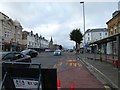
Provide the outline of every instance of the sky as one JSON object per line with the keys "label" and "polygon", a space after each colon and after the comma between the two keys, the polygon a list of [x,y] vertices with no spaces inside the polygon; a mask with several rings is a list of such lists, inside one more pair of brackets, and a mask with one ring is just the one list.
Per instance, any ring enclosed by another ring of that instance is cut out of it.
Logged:
{"label": "sky", "polygon": [[[34,34],[38,33],[38,35],[41,35],[50,41],[51,36],[53,39],[54,44],[58,44],[61,45],[66,48],[74,48],[72,47],[76,44],[72,41],[71,42],[69,35],[72,30],[76,28],[80,28],[81,32],[84,33],[83,22],[83,5],[79,3],[81,1],[77,0],[73,0],[67,1],[69,0],[60,1],[50,0],[40,1],[34,0],[26,1],[22,1],[22,0],[18,2],[18,1],[13,0],[10,2],[9,2],[6,0],[5,1],[1,1],[0,6],[0,11],[14,20],[16,20],[20,22],[23,28],[23,30],[30,31],[32,30]],[[84,1],[85,9],[85,30],[89,29],[100,28],[107,28],[107,26],[106,22],[110,20],[112,17],[112,13],[117,10],[118,10],[118,1],[120,0],[110,1],[111,2],[107,1],[105,2],[101,0],[101,1],[98,0],[98,2],[92,1]]]}

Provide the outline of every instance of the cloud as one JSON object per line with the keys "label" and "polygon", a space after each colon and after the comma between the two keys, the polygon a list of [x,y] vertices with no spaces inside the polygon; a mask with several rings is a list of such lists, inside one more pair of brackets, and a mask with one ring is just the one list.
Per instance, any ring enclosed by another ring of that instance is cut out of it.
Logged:
{"label": "cloud", "polygon": [[[80,0],[1,0],[0,2],[80,2]],[[120,0],[113,0],[115,1],[111,0],[96,0],[98,1],[94,0],[82,0],[85,2],[118,2]]]}
{"label": "cloud", "polygon": [[[83,8],[79,1],[73,0],[66,2],[66,0],[62,2],[60,1],[61,2],[52,1],[48,2],[45,0],[46,1],[42,1],[36,2],[37,1],[31,2],[22,1],[16,2],[4,2],[0,3],[0,11],[2,12],[14,20],[15,19],[16,19],[20,22],[24,29],[25,30],[29,31],[33,30],[34,33],[39,33],[37,34],[41,35],[49,40],[50,40],[51,36],[53,37],[54,43],[56,43],[64,45],[66,47],[73,47],[74,43],[73,41],[70,41],[69,37],[69,33],[75,28],[80,28],[81,31],[84,32],[83,29],[83,15],[82,10]],[[106,27],[106,23],[110,18],[111,20],[111,15],[118,7],[116,2],[85,2],[85,5],[86,29],[93,28]]]}

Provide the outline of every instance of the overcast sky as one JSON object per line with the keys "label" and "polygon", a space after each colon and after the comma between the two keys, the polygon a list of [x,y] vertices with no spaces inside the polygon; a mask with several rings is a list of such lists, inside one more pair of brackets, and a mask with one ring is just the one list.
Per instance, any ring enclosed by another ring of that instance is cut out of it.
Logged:
{"label": "overcast sky", "polygon": [[[4,13],[5,14],[14,20],[18,20],[21,24],[24,29],[23,30],[31,31],[32,30],[34,34],[37,33],[39,34],[37,35],[41,35],[44,37],[49,41],[52,35],[54,43],[63,45],[65,47],[71,48],[76,44],[72,41],[70,41],[69,35],[71,31],[75,28],[80,28],[80,29],[83,34],[83,17],[82,4],[79,3],[79,1],[70,0],[72,1],[68,2],[70,1],[64,2],[52,2],[54,1],[48,2],[49,1],[43,2],[33,2],[35,1],[29,2],[1,2],[0,5],[0,12]],[[118,10],[118,1],[120,0],[116,0],[116,2],[85,2],[85,13],[86,29],[101,28],[107,28],[106,22],[112,18],[112,13],[116,10]]]}

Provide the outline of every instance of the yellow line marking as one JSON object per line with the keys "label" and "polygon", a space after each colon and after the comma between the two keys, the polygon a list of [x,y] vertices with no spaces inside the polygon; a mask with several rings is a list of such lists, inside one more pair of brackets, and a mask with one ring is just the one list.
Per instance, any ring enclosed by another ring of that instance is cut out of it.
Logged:
{"label": "yellow line marking", "polygon": [[66,65],[72,66],[75,67],[82,67],[82,66],[77,60],[69,59],[71,60],[67,60]]}
{"label": "yellow line marking", "polygon": [[64,62],[59,62],[52,67],[55,68],[56,68],[62,65],[63,63]]}

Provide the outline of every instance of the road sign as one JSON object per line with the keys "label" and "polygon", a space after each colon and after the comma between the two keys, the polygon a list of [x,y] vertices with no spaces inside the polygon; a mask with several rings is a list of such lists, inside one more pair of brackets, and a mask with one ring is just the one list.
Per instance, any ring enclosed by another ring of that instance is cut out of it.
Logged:
{"label": "road sign", "polygon": [[5,61],[2,66],[3,71],[2,76],[3,76],[2,78],[3,84],[2,82],[2,87],[6,88],[4,89],[7,90],[48,90],[49,88],[53,90],[57,90],[57,70],[55,69],[41,69],[41,64],[34,64],[28,63],[30,64],[23,63],[13,62],[9,62],[5,63]]}

